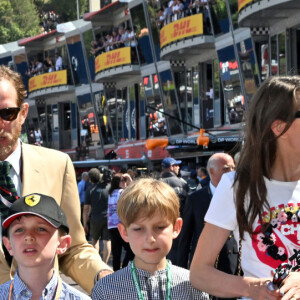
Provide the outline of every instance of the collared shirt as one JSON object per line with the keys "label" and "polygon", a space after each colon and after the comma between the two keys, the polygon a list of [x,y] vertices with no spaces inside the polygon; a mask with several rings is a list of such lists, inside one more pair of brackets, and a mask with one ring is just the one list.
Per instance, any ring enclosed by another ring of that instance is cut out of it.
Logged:
{"label": "collared shirt", "polygon": [[[100,299],[115,300],[136,300],[138,298],[131,271],[131,261],[128,266],[118,271],[103,278],[97,282],[92,292],[92,299],[102,300]],[[166,299],[167,279],[167,269],[156,271],[153,275],[149,272],[136,268],[138,278],[144,300],[159,300]],[[188,270],[172,265],[169,261],[171,276],[172,300],[193,299],[209,300],[208,294],[205,293],[192,287],[189,281],[189,270]]]}
{"label": "collared shirt", "polygon": [[84,204],[85,195],[85,191],[86,181],[82,179],[81,179],[79,183],[78,184],[78,190],[80,199],[80,203],[83,204]]}
{"label": "collared shirt", "polygon": [[19,139],[17,147],[13,153],[9,155],[9,157],[4,161],[8,161],[12,166],[12,167],[10,171],[10,176],[12,179],[17,191],[18,196],[21,196],[22,187],[21,174],[21,142]]}
{"label": "collared shirt", "polygon": [[[30,300],[32,297],[32,293],[16,272],[13,281],[13,289],[12,291],[11,300]],[[86,300],[91,298],[63,282],[62,283],[62,287],[59,299],[62,300],[82,300],[80,299]],[[54,269],[54,272],[52,278],[43,291],[42,296],[39,300],[50,300],[55,299],[56,294],[56,290],[58,282],[58,277]],[[10,287],[12,280],[0,285],[0,299],[8,299]]]}
{"label": "collared shirt", "polygon": [[209,185],[209,187],[211,191],[212,195],[214,195],[216,188],[211,182],[210,180]]}

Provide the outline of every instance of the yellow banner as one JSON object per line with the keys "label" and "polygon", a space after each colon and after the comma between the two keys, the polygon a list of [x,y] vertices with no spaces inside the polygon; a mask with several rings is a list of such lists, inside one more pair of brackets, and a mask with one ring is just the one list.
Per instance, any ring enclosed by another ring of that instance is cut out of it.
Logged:
{"label": "yellow banner", "polygon": [[106,69],[118,66],[126,65],[127,64],[131,64],[131,47],[123,47],[125,48],[121,48],[104,53],[103,53],[99,55],[95,58],[95,72],[97,75],[97,73]]}
{"label": "yellow banner", "polygon": [[160,32],[160,47],[162,48],[168,44],[177,40],[184,39],[182,38],[199,35],[203,34],[203,16],[202,14],[198,14],[189,17],[183,18],[174,22],[170,23],[162,28]]}
{"label": "yellow banner", "polygon": [[256,2],[253,0],[238,0],[238,11],[240,11],[243,7],[252,2]]}
{"label": "yellow banner", "polygon": [[60,71],[52,72],[39,75],[33,77],[29,79],[29,92],[33,92],[33,91],[45,88],[50,87],[61,85],[66,85],[67,83],[67,70],[62,70]]}

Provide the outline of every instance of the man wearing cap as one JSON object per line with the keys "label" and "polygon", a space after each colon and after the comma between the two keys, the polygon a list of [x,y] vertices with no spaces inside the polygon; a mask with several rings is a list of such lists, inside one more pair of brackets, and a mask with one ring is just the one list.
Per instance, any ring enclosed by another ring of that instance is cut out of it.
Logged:
{"label": "man wearing cap", "polygon": [[[26,91],[20,75],[2,64],[0,68],[0,201],[0,215],[2,222],[7,216],[9,207],[21,196],[36,193],[46,194],[54,198],[66,214],[72,240],[70,248],[56,260],[56,270],[60,269],[64,274],[70,277],[89,293],[90,293],[94,285],[94,279],[99,278],[112,272],[108,266],[104,263],[96,250],[86,240],[83,227],[80,221],[80,204],[74,168],[71,159],[67,154],[47,148],[22,143],[19,138],[22,126],[27,116],[29,105],[24,102]],[[14,275],[17,263],[8,256],[5,257],[3,249],[0,244],[0,284],[9,281]]]}
{"label": "man wearing cap", "polygon": [[[171,157],[163,158],[162,165],[162,171],[161,180],[166,183],[170,185],[175,191],[178,196],[180,203],[180,215],[182,216],[186,199],[188,195],[189,189],[187,182],[183,179],[178,176],[180,168],[181,160],[176,160]],[[177,256],[178,238],[173,241],[172,247],[167,257],[167,258],[171,260],[175,266],[177,261]]]}
{"label": "man wearing cap", "polygon": [[182,213],[184,208],[185,201],[187,197],[189,190],[189,188],[187,182],[183,179],[178,177],[179,172],[180,168],[181,160],[176,160],[171,157],[168,157],[162,160],[162,173],[161,180],[168,184],[175,189],[180,201],[180,213]]}

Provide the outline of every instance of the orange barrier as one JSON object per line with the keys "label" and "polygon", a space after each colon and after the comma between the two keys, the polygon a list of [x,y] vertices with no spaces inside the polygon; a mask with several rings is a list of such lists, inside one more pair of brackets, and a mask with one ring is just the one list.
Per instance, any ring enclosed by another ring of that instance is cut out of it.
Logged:
{"label": "orange barrier", "polygon": [[149,139],[147,140],[145,145],[148,150],[153,150],[157,147],[163,147],[163,148],[169,145],[175,146],[194,145],[201,145],[205,148],[207,148],[209,143],[209,137],[204,135],[205,130],[204,129],[200,129],[200,135],[197,139],[187,138],[174,138],[166,139],[168,138],[156,139]]}
{"label": "orange barrier", "polygon": [[169,140],[165,138],[161,139],[149,139],[147,140],[145,145],[148,150],[153,150],[157,147],[163,147],[163,148],[167,146],[168,146],[169,142]]}

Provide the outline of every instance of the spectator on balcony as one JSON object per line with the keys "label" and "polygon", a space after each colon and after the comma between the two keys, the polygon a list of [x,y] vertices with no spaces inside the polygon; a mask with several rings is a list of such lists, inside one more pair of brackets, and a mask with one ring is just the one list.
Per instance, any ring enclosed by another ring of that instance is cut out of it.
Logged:
{"label": "spectator on balcony", "polygon": [[174,3],[174,5],[172,7],[173,17],[173,21],[175,21],[181,18],[181,14],[183,9],[183,5],[180,0],[175,0]]}
{"label": "spectator on balcony", "polygon": [[58,71],[63,69],[63,63],[62,58],[60,54],[56,52],[55,55],[55,70]]}
{"label": "spectator on balcony", "polygon": [[113,49],[117,49],[121,46],[119,46],[121,38],[121,35],[120,35],[118,30],[117,29],[113,29],[112,34],[112,41]]}
{"label": "spectator on balcony", "polygon": [[113,38],[111,34],[112,33],[107,33],[106,37],[105,46],[105,51],[108,52],[112,50],[113,50]]}
{"label": "spectator on balcony", "polygon": [[43,73],[43,64],[41,60],[39,59],[38,58],[35,62],[35,67],[34,72],[33,70],[34,75],[38,75]]}
{"label": "spectator on balcony", "polygon": [[133,29],[131,30],[130,31],[128,35],[128,38],[130,42],[130,46],[132,47],[136,47],[137,45],[137,41],[135,33],[135,31],[133,31],[137,28],[134,26],[134,30]]}
{"label": "spectator on balcony", "polygon": [[119,48],[126,46],[124,45],[125,37],[125,30],[123,26],[120,26],[118,30],[119,30],[120,40],[118,46],[119,44]]}
{"label": "spectator on balcony", "polygon": [[124,39],[124,43],[125,47],[129,47],[130,45],[129,35],[131,32],[131,28],[129,27],[127,27],[125,32]]}
{"label": "spectator on balcony", "polygon": [[157,12],[156,19],[156,24],[158,29],[161,29],[164,24],[164,7],[163,7]]}

